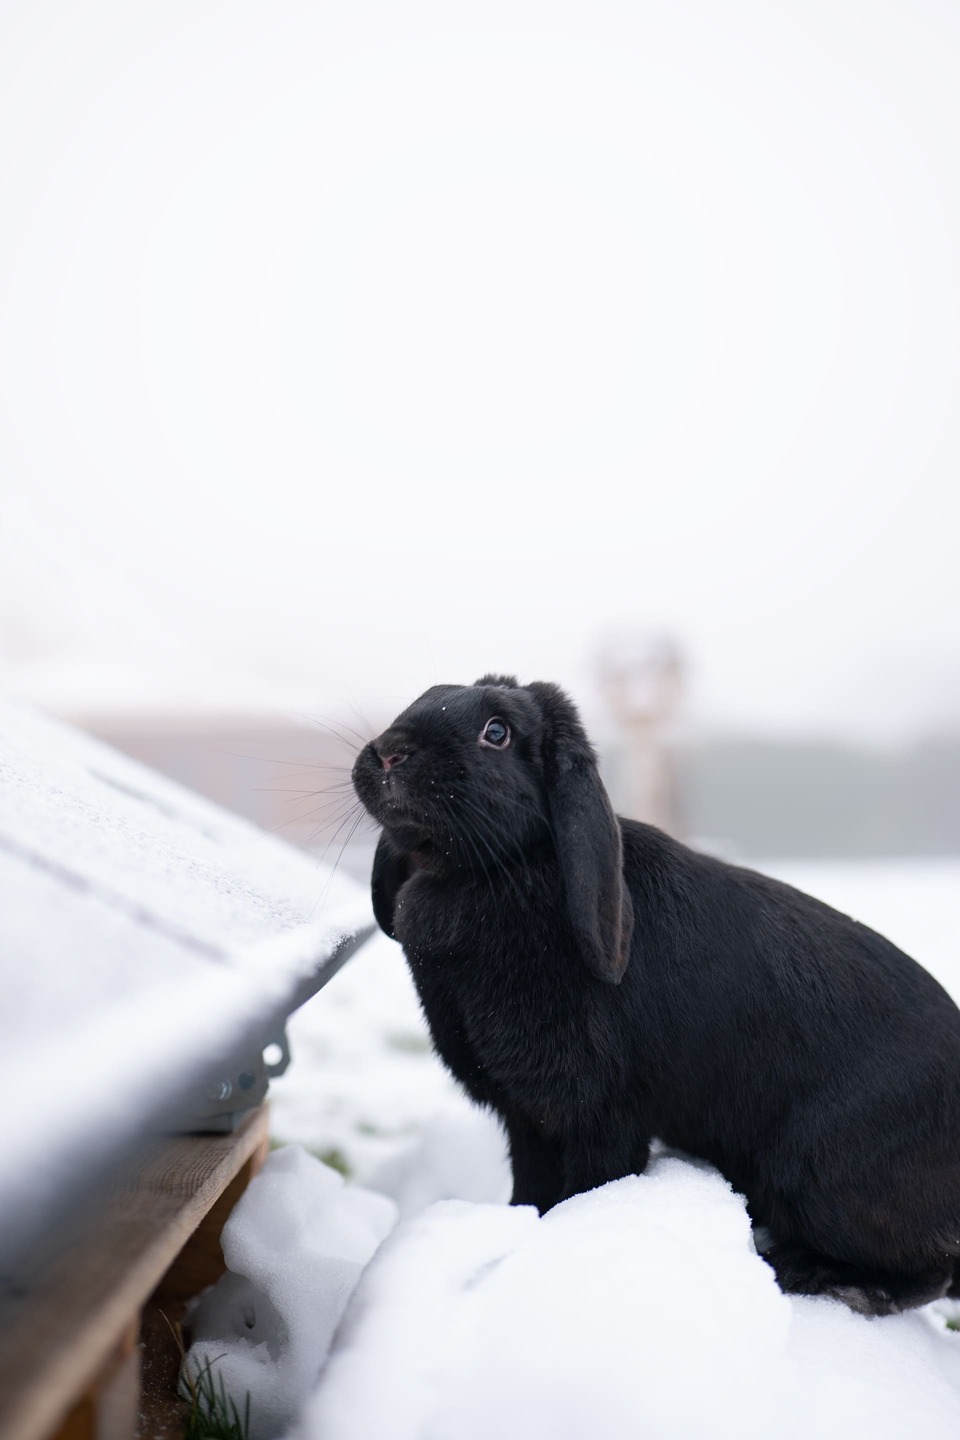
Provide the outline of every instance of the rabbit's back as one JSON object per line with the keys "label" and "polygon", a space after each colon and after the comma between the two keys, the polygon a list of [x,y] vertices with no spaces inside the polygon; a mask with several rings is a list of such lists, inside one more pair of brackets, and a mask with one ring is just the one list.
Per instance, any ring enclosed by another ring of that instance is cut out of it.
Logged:
{"label": "rabbit's back", "polygon": [[623,820],[626,879],[633,898],[636,930],[630,970],[636,1002],[646,1017],[655,1010],[657,1034],[647,1036],[665,1062],[682,1052],[686,1065],[735,1076],[738,1087],[746,1074],[756,1074],[775,1094],[801,1084],[807,1089],[820,1077],[833,1082],[852,1066],[888,1079],[894,1071],[916,1074],[946,1068],[960,1080],[960,1011],[942,986],[918,963],[876,932],[808,895],[772,878],[697,854],[650,827]]}
{"label": "rabbit's back", "polygon": [[[960,1012],[940,985],[915,961],[870,929],[784,884],[688,851],[649,828],[624,821],[625,867],[638,918],[631,965],[624,983],[656,1062],[658,1078],[650,1119],[660,1138],[712,1161],[748,1196],[758,1217],[788,1236],[800,1211],[804,1217],[804,1239],[858,1263],[918,1263],[930,1251],[960,1239]],[[664,914],[650,926],[643,917],[651,872],[669,872]]]}

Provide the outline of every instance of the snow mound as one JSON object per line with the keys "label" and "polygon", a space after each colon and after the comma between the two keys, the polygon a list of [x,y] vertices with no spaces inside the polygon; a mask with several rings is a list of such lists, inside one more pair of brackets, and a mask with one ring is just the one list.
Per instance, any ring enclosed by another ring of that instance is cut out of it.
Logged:
{"label": "snow mound", "polygon": [[218,1390],[221,1384],[242,1415],[247,1394],[251,1400],[250,1440],[268,1440],[283,1433],[314,1385],[341,1315],[366,1264],[396,1221],[396,1206],[389,1198],[357,1187],[347,1187],[339,1174],[294,1145],[272,1153],[236,1206],[221,1235],[228,1273],[199,1300],[190,1318],[192,1344],[183,1363],[195,1377],[209,1364]]}
{"label": "snow mound", "polygon": [[883,1320],[865,1320],[831,1300],[787,1299],[754,1249],[743,1201],[713,1169],[673,1157],[655,1159],[647,1172],[573,1198],[540,1219],[532,1209],[446,1200],[401,1223],[373,1260],[353,1295],[316,1392],[294,1431],[295,1440],[577,1440],[598,1436],[606,1440],[701,1440],[705,1436],[797,1440],[869,1434],[872,1440],[928,1440],[960,1434],[960,1337],[946,1330],[942,1316],[924,1312]]}
{"label": "snow mound", "polygon": [[512,1179],[503,1133],[493,1113],[465,1103],[460,1096],[439,1106],[423,1125],[418,1139],[401,1152],[381,1164],[369,1178],[372,1189],[396,1199],[401,1218],[406,1219],[439,1200],[462,1199],[478,1202],[508,1201],[512,1188]]}

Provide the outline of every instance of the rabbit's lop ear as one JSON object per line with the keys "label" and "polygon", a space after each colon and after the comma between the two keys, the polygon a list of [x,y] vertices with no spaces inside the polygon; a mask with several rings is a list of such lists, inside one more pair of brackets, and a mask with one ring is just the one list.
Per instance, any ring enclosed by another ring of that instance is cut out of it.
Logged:
{"label": "rabbit's lop ear", "polygon": [[550,817],[571,926],[589,971],[608,983],[619,983],[627,967],[633,927],[633,906],[623,878],[622,832],[598,772],[595,753],[570,701],[556,685],[538,682],[528,687],[538,700],[545,723],[543,760]]}
{"label": "rabbit's lop ear", "polygon": [[381,929],[391,938],[395,938],[394,927],[394,910],[397,893],[412,872],[408,856],[396,851],[390,844],[385,834],[381,834],[375,854],[372,873],[372,902],[375,918]]}

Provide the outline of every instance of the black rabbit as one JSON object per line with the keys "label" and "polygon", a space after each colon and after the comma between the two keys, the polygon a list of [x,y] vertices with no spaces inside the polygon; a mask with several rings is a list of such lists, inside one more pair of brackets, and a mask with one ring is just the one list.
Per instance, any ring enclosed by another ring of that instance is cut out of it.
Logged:
{"label": "black rabbit", "polygon": [[546,1210],[566,1197],[646,1167],[652,1137],[711,1162],[747,1197],[751,1217],[773,1237],[765,1255],[785,1292],[833,1295],[866,1314],[892,1313],[960,1289],[960,1011],[929,974],[880,935],[785,884],[693,851],[648,825],[616,818],[598,774],[595,755],[572,703],[555,685],[486,675],[473,686],[433,686],[358,756],[352,773],[357,794],[383,829],[373,868],[373,902],[379,925],[402,943],[438,1053],[472,1097],[498,1112],[507,1133],[514,1177],[513,1202]]}

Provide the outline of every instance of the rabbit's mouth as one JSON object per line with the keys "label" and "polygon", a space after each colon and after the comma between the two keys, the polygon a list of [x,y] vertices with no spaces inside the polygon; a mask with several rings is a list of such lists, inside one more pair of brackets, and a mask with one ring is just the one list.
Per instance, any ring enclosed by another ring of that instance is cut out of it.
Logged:
{"label": "rabbit's mouth", "polygon": [[441,827],[438,807],[432,803],[430,793],[423,794],[421,785],[414,782],[399,766],[384,767],[373,746],[367,746],[358,756],[353,768],[352,781],[358,797],[372,818],[388,829],[414,830],[424,840],[435,836]]}

